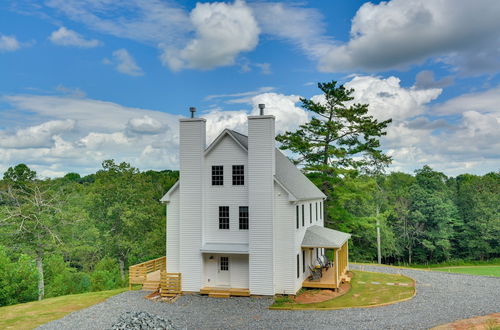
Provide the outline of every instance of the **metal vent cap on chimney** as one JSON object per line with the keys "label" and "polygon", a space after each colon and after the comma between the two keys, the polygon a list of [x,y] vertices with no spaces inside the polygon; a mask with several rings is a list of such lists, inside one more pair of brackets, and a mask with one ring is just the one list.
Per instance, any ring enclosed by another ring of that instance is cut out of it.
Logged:
{"label": "metal vent cap on chimney", "polygon": [[258,106],[260,110],[260,114],[261,116],[264,115],[265,104],[258,104]]}
{"label": "metal vent cap on chimney", "polygon": [[190,107],[189,110],[191,113],[191,118],[195,118],[194,117],[196,111],[196,108],[194,107]]}

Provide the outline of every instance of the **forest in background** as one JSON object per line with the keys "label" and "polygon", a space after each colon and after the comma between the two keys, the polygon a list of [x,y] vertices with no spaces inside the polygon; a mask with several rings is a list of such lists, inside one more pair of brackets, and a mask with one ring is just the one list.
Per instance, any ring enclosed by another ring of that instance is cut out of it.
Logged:
{"label": "forest in background", "polygon": [[[178,171],[139,171],[126,163],[116,164],[111,160],[103,162],[103,169],[94,174],[82,177],[75,173],[69,173],[62,178],[38,180],[34,172],[22,164],[9,169],[0,184],[0,306],[35,300],[39,297],[39,258],[43,268],[45,297],[117,288],[127,285],[127,266],[165,255],[165,207],[158,200],[178,179]],[[333,179],[325,209],[328,227],[351,233],[350,261],[377,261],[376,225],[380,223],[382,262],[389,264],[417,264],[436,263],[454,260],[486,260],[500,257],[500,173],[489,173],[482,176],[466,174],[451,178],[426,166],[411,175],[399,172],[382,175],[354,175]],[[319,185],[324,183],[314,174],[308,176]]]}

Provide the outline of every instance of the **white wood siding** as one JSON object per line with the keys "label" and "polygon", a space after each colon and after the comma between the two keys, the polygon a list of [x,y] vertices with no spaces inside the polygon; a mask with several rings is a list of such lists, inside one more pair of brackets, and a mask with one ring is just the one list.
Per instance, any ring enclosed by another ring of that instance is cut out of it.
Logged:
{"label": "white wood siding", "polygon": [[170,202],[166,205],[167,213],[167,233],[166,237],[167,241],[167,249],[166,253],[167,263],[167,272],[179,272],[179,243],[180,239],[179,232],[179,188],[172,193]]}
{"label": "white wood siding", "polygon": [[231,280],[230,280],[232,288],[242,288],[249,289],[249,260],[248,255],[229,255],[230,265],[230,276]]}
{"label": "white wood siding", "polygon": [[[249,206],[248,201],[248,173],[247,154],[231,137],[226,135],[215,148],[210,151],[205,159],[205,172],[204,181],[205,189],[204,206],[205,210],[204,227],[204,242],[217,243],[248,243],[248,235],[249,230],[239,230],[239,206]],[[245,185],[232,185],[232,165],[244,165],[245,177]],[[224,186],[212,186],[212,165],[222,165],[224,173]],[[230,224],[230,229],[219,229],[219,206],[229,206]]]}
{"label": "white wood siding", "polygon": [[182,274],[182,291],[199,291],[202,286],[202,256],[200,251],[202,244],[203,202],[203,183],[205,139],[205,119],[195,118],[197,119],[184,119],[180,120],[180,143],[179,147],[180,153],[180,238],[180,271]]}
{"label": "white wood siding", "polygon": [[248,121],[248,155],[249,211],[249,253],[249,268],[250,272],[249,287],[251,294],[262,295],[274,295],[274,276],[273,272],[274,266],[273,236],[274,185],[275,163],[275,127],[273,116],[249,116]]}
{"label": "white wood siding", "polygon": [[295,265],[296,261],[295,244],[295,205],[289,202],[287,192],[276,183],[274,189],[274,261],[274,270],[275,294],[296,294],[295,286],[296,270]]}

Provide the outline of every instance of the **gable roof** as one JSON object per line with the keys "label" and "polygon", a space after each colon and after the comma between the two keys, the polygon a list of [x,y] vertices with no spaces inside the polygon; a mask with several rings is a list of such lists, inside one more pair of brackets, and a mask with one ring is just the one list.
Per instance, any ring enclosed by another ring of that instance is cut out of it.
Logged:
{"label": "gable roof", "polygon": [[[226,135],[230,136],[236,143],[238,145],[243,149],[246,151],[248,150],[248,138],[240,133],[238,133],[232,130],[228,129],[224,129],[220,135],[206,148],[204,153],[206,155],[218,145]],[[245,137],[246,139],[242,138]]]}
{"label": "gable roof", "polygon": [[176,182],[167,192],[160,200],[160,202],[170,202],[171,196],[175,190],[179,187],[180,183],[180,180],[177,180]]}
{"label": "gable roof", "polygon": [[304,236],[301,246],[309,248],[340,248],[351,236],[350,234],[331,229],[316,225],[308,227]]}

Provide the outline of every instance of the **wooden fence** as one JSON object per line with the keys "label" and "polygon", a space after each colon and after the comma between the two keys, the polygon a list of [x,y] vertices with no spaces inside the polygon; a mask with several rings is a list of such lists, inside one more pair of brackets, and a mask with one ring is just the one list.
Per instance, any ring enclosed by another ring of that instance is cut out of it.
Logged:
{"label": "wooden fence", "polygon": [[159,270],[165,272],[166,268],[166,257],[164,256],[159,258],[151,260],[138,264],[129,267],[129,288],[131,289],[132,284],[143,284],[146,280],[148,274]]}

